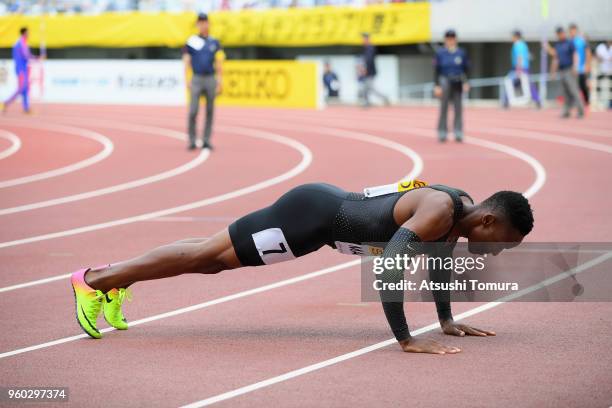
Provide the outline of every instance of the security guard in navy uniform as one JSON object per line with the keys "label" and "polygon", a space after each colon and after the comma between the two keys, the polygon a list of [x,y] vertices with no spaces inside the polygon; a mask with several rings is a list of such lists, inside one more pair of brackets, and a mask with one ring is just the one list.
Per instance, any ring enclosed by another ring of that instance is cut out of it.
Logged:
{"label": "security guard in navy uniform", "polygon": [[190,105],[188,121],[189,144],[187,149],[192,150],[196,148],[196,121],[199,108],[200,97],[204,95],[206,102],[206,113],[203,140],[203,147],[212,150],[210,141],[212,129],[214,110],[214,101],[217,94],[221,93],[222,79],[222,63],[226,58],[219,41],[209,36],[209,23],[207,14],[199,14],[196,23],[199,33],[190,37],[183,49],[183,59],[186,71],[190,66],[193,73],[190,90]]}
{"label": "security guard in navy uniform", "polygon": [[449,100],[454,104],[454,132],[456,141],[461,142],[463,138],[462,92],[469,92],[469,85],[467,82],[467,78],[469,67],[469,63],[467,55],[465,51],[457,46],[456,33],[454,30],[448,30],[445,34],[444,47],[439,48],[436,52],[434,63],[435,69],[435,85],[434,92],[435,96],[441,99],[440,110],[440,114],[438,124],[438,137],[440,142],[446,142],[448,130],[447,123],[447,115]]}

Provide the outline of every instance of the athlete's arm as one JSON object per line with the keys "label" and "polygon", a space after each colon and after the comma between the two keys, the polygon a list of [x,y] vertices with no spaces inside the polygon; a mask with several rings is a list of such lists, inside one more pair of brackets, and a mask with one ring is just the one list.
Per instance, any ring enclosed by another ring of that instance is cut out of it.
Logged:
{"label": "athlete's arm", "polygon": [[[436,290],[431,292],[435,301],[439,321],[443,332],[448,335],[458,336],[462,337],[466,335],[481,336],[495,336],[495,332],[476,328],[465,324],[455,323],[451,312],[450,293],[449,291]],[[435,266],[440,265],[441,268],[434,267],[430,269],[430,280],[434,282],[445,283],[450,281],[452,270],[448,268],[443,268],[444,262],[438,263],[436,261]],[[446,250],[435,248],[435,252],[430,255],[445,259],[447,257],[452,257],[452,249]]]}
{"label": "athlete's arm", "polygon": [[[453,212],[452,202],[446,194],[437,192],[426,195],[418,204],[412,216],[394,235],[385,248],[383,258],[410,257],[419,254],[421,241],[433,240],[444,234],[452,226]],[[379,277],[382,283],[383,289],[379,292],[385,314],[392,331],[404,351],[411,352],[420,352],[440,354],[453,353],[461,351],[457,348],[444,346],[432,340],[412,338],[408,328],[403,307],[403,291],[397,291],[385,290],[388,284],[398,283],[403,280],[404,271],[393,265],[382,272]]]}
{"label": "athlete's arm", "polygon": [[[432,290],[432,295],[434,299],[439,320],[441,324],[444,322],[453,320],[451,309],[450,296],[450,291]],[[432,267],[429,272],[429,280],[436,283],[446,283],[450,281],[452,271],[448,268],[444,268],[445,262],[434,262]],[[436,245],[427,255],[437,258],[445,259],[448,257],[452,257],[452,249],[445,250]]]}

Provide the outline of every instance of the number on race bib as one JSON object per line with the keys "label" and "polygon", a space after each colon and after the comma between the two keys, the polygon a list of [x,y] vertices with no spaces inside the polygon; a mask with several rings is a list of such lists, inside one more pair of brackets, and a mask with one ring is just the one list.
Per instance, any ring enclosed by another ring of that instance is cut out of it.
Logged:
{"label": "number on race bib", "polygon": [[278,245],[279,245],[280,249],[276,250],[277,249],[265,250],[261,252],[265,255],[274,253],[278,253],[280,254],[288,252],[285,246],[281,241]]}

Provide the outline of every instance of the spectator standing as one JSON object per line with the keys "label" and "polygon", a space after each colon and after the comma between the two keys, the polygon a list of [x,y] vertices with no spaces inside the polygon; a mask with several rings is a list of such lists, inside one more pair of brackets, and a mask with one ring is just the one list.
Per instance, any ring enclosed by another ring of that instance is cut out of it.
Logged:
{"label": "spectator standing", "polygon": [[448,108],[449,101],[454,104],[454,130],[455,140],[460,143],[463,139],[463,109],[462,102],[463,92],[469,92],[469,85],[467,81],[467,76],[469,72],[469,61],[466,52],[457,45],[456,32],[452,30],[445,31],[444,46],[437,50],[434,61],[435,81],[434,95],[441,99],[438,126],[438,138],[440,142],[446,142],[448,130],[447,124]]}

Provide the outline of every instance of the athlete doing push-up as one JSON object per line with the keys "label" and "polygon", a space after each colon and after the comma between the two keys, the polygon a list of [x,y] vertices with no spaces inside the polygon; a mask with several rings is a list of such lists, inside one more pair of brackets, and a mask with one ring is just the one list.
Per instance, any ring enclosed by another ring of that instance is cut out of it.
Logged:
{"label": "athlete doing push-up", "polygon": [[[82,269],[72,274],[71,280],[75,295],[78,323],[92,338],[102,337],[95,322],[102,311],[109,324],[118,329],[128,329],[121,308],[128,287],[137,282],[171,277],[188,273],[212,274],[245,266],[257,266],[291,260],[316,251],[326,244],[345,253],[360,253],[354,249],[372,242],[386,242],[382,256],[391,258],[418,255],[421,242],[439,242],[452,249],[460,236],[468,239],[468,249],[474,253],[495,255],[505,249],[518,245],[533,228],[533,214],[527,199],[518,192],[499,191],[477,205],[468,194],[460,190],[440,185],[431,185],[415,180],[408,182],[365,189],[364,194],[347,192],[335,186],[321,183],[301,185],[290,190],[270,206],[242,217],[209,239],[189,239],[160,247],[134,259],[101,267]],[[404,351],[443,354],[460,352],[459,348],[446,346],[432,340],[411,337],[403,309],[403,302],[388,297],[386,291],[380,291],[384,313],[395,336]],[[439,321],[445,334],[460,336],[468,335],[488,336],[496,333],[453,322],[449,299],[434,293]],[[386,284],[403,280],[403,271],[392,267],[384,270],[378,277]],[[443,271],[435,280],[448,279],[451,271]]]}

